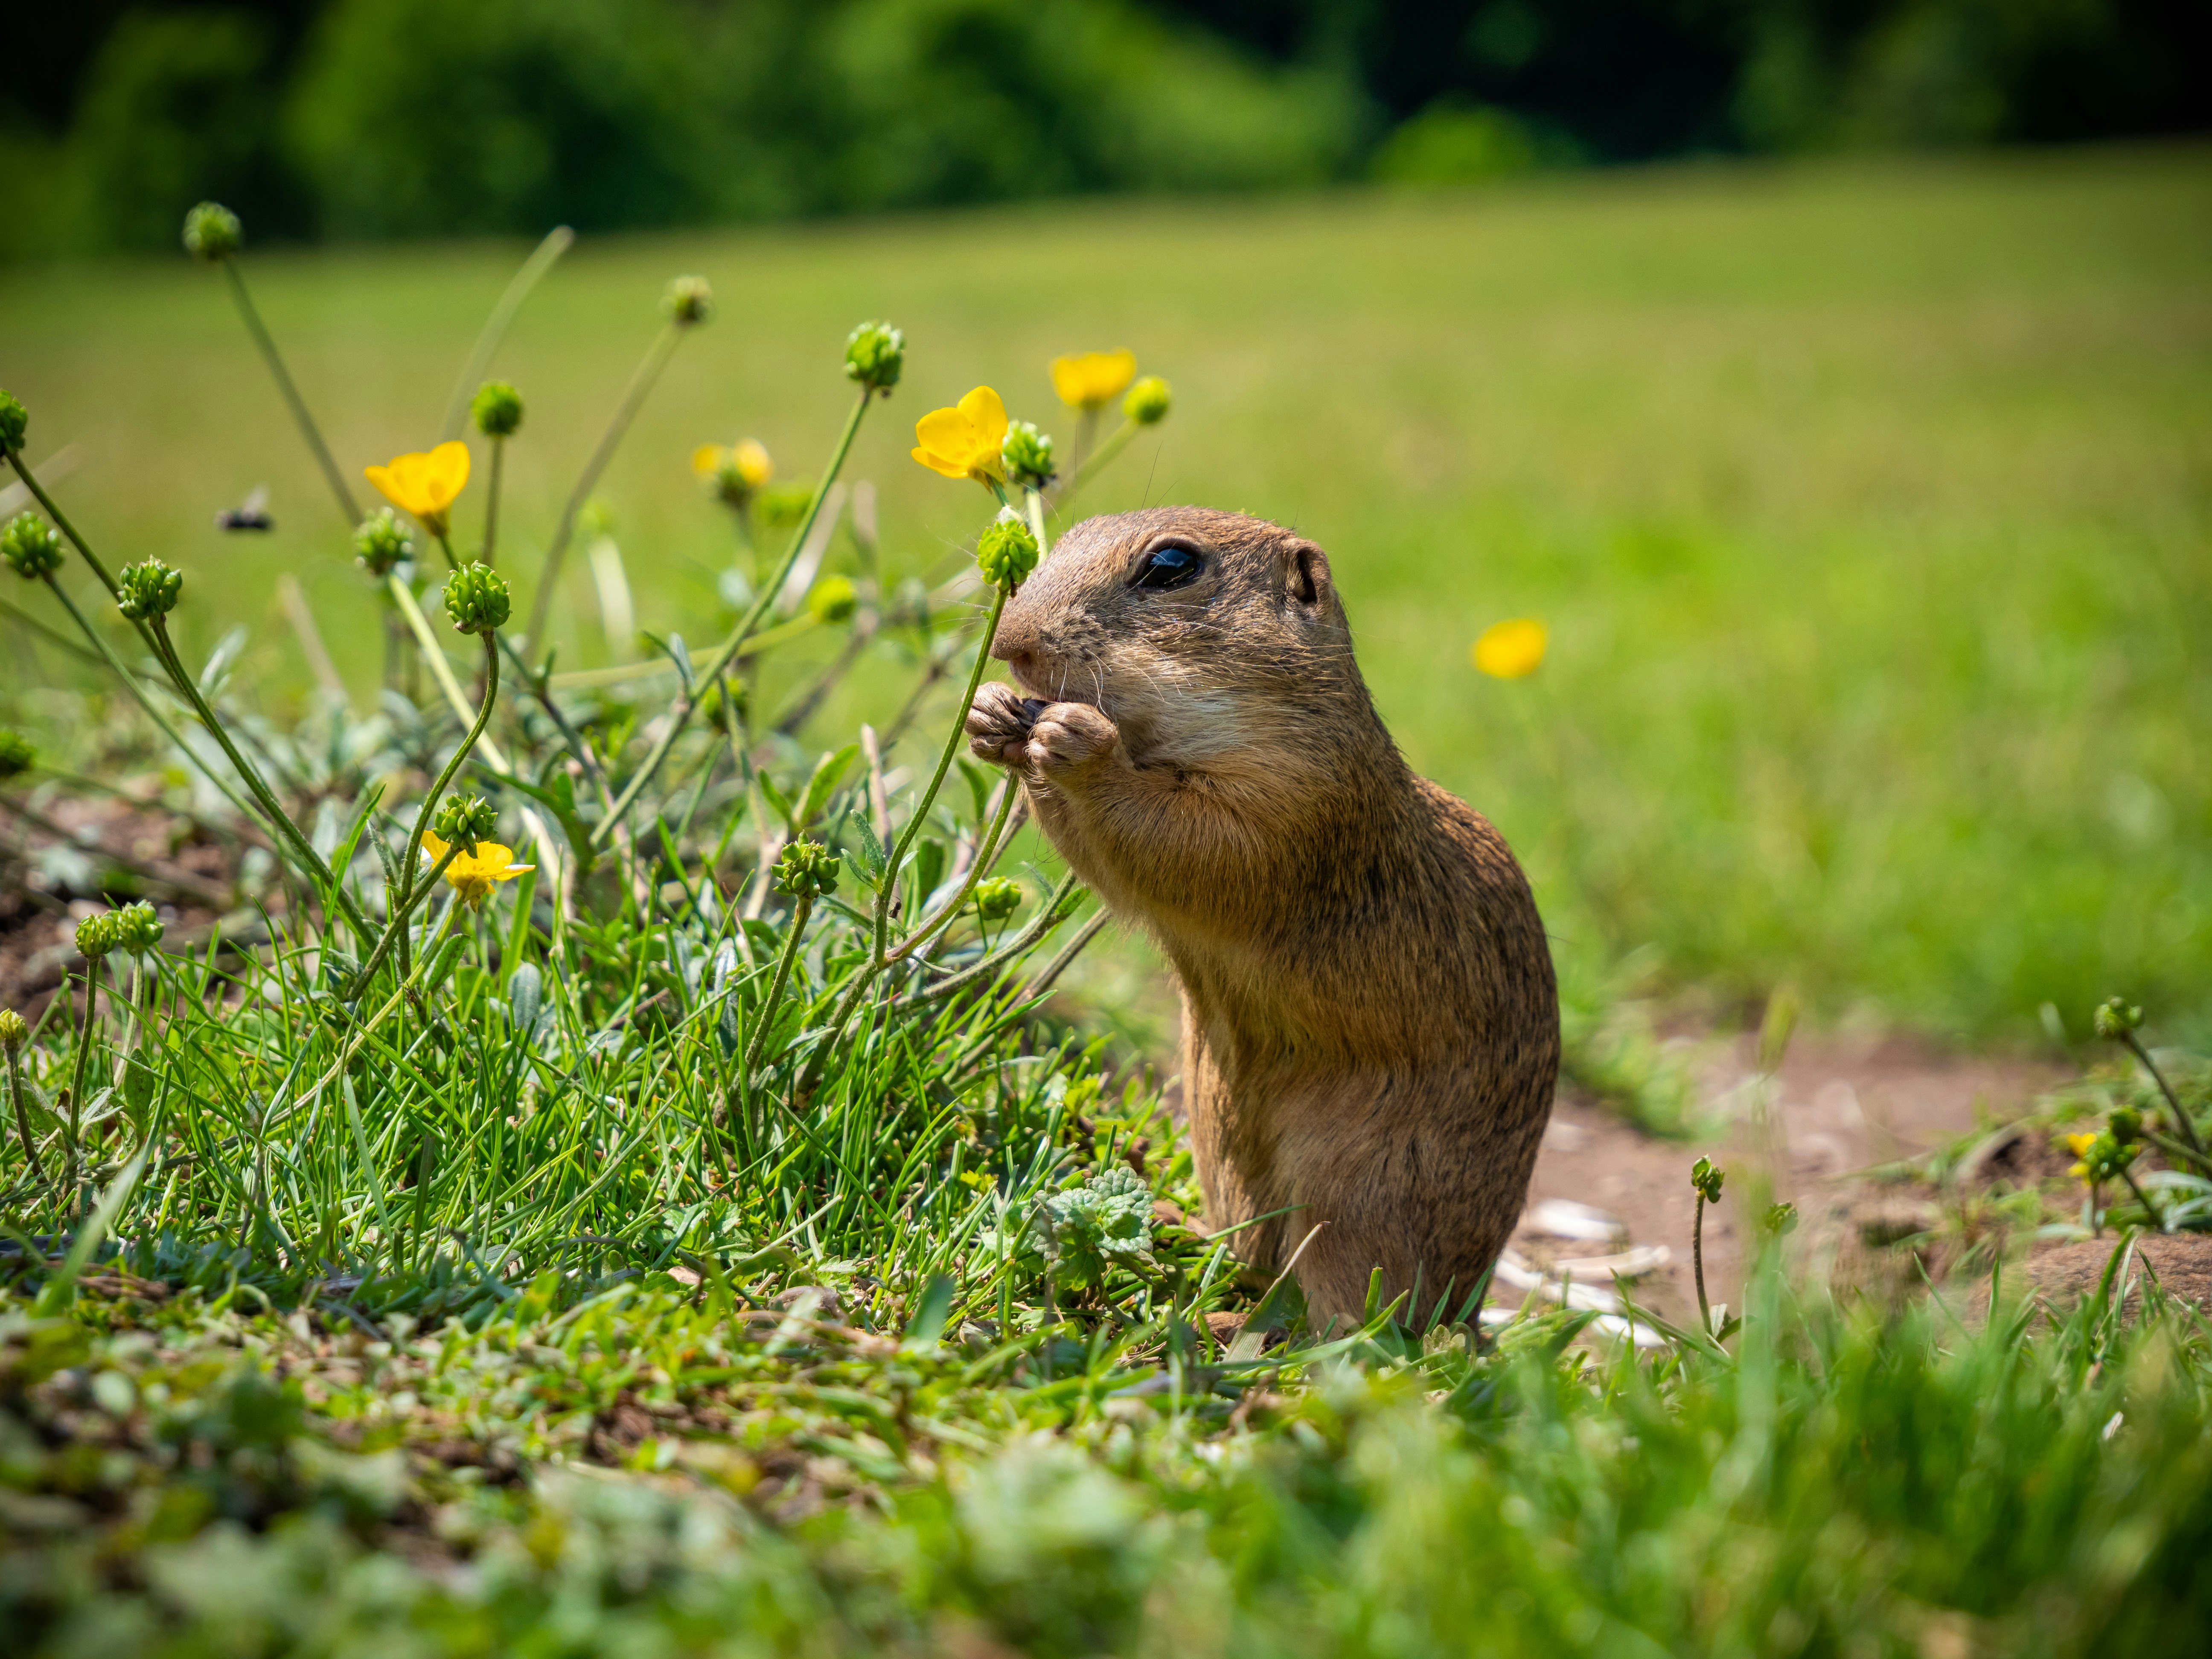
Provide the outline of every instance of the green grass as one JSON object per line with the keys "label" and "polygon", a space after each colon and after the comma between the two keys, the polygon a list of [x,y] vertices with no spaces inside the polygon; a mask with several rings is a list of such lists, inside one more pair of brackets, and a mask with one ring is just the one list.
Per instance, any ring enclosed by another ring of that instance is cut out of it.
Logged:
{"label": "green grass", "polygon": [[[914,342],[909,376],[855,461],[882,488],[894,563],[918,567],[967,532],[973,502],[906,460],[906,423],[983,380],[1047,417],[1044,359],[1061,349],[1125,342],[1178,387],[1177,415],[1090,504],[1195,500],[1296,522],[1332,550],[1383,710],[1414,763],[1493,815],[1528,859],[1564,947],[1597,968],[1646,947],[1664,988],[1704,989],[1721,1008],[1793,980],[1822,1013],[1974,1036],[2025,1036],[2046,1000],[2073,1021],[2094,997],[2124,988],[2201,1029],[2212,951],[2212,785],[2196,750],[2212,715],[2205,434],[2212,423],[2212,157],[2190,149],[1793,171],[1739,169],[1587,178],[1468,196],[1060,210],[580,246],[531,304],[497,364],[530,398],[530,424],[514,450],[510,556],[526,572],[606,408],[650,335],[661,279],[695,268],[714,279],[721,314],[682,351],[605,483],[647,627],[707,634],[726,531],[687,476],[692,445],[757,434],[791,472],[815,468],[841,402],[833,344],[862,315],[892,316]],[[276,571],[296,570],[356,689],[374,681],[374,641],[331,510],[211,274],[176,261],[0,272],[0,368],[34,410],[33,456],[72,441],[88,457],[67,495],[103,545],[171,557],[191,574],[202,646],[237,617],[296,685],[305,674],[268,597]],[[428,441],[469,339],[520,251],[447,247],[255,256],[252,281],[347,468]],[[1533,684],[1480,682],[1464,653],[1487,621],[1525,612],[1552,624],[1553,656]],[[210,514],[267,479],[281,528],[264,543],[216,537]],[[820,724],[835,733],[884,693],[865,676]],[[580,560],[568,572],[577,615],[592,616]],[[585,625],[570,662],[606,656]],[[17,670],[18,694],[59,663]]]}
{"label": "green grass", "polygon": [[[988,816],[990,779],[962,769],[925,799],[975,638],[972,588],[919,626],[863,580],[881,641],[797,743],[762,726],[838,641],[820,629],[767,651],[749,702],[693,723],[621,839],[560,899],[529,877],[473,915],[444,894],[373,959],[409,820],[463,728],[440,700],[369,699],[377,615],[212,284],[157,268],[9,278],[8,376],[33,409],[33,454],[78,436],[96,458],[62,493],[112,561],[167,550],[191,573],[175,621],[190,665],[240,617],[263,642],[203,694],[340,869],[329,882],[254,866],[222,934],[107,959],[108,999],[60,998],[8,1060],[0,1170],[0,1609],[47,1652],[924,1651],[2060,1653],[2168,1650],[2206,1606],[2205,1326],[2151,1291],[1986,1319],[1754,1282],[1734,1352],[1677,1331],[1656,1353],[1574,1348],[1580,1317],[1522,1319],[1478,1351],[1476,1319],[1316,1334],[1156,1202],[1194,1207],[1191,1162],[1153,1076],[1033,994],[1086,902],[1044,864],[996,932],[962,906],[934,955],[878,971],[878,813],[843,736],[866,718],[890,743],[887,820],[903,856],[889,938],[921,924]],[[982,377],[1016,387],[1052,347],[1130,337],[1185,399],[1097,500],[1208,497],[1298,521],[1336,550],[1379,692],[1418,762],[1492,808],[1534,864],[1576,983],[1570,1053],[1583,1073],[1635,1093],[1656,1072],[1648,1033],[1603,1015],[1656,945],[1672,983],[1722,996],[1791,975],[1828,1001],[1940,1029],[2004,1030],[2023,994],[2075,999],[2119,963],[2187,1021],[2203,965],[2156,930],[2202,898],[2188,635],[2205,596],[2191,495],[2198,204],[2206,167],[2189,154],[1918,173],[1658,177],[1465,200],[1011,217],[584,253],[502,359],[532,401],[504,514],[510,553],[539,536],[674,264],[707,267],[723,300],[608,481],[647,624],[712,641],[726,528],[685,476],[692,442],[757,431],[787,459],[818,455],[840,413],[836,343],[858,315],[888,312],[913,331],[908,379],[854,464],[883,483],[888,574],[957,572],[986,504],[902,459],[904,419]],[[272,319],[348,456],[423,441],[507,250],[258,265]],[[489,733],[541,786],[578,775],[568,856],[602,810],[585,763],[639,779],[665,691],[616,686],[538,708],[507,678]],[[113,695],[28,681],[16,696],[59,757],[184,802],[186,778]],[[356,706],[282,719],[289,644],[262,608],[278,571],[295,568],[356,682]],[[1533,610],[1553,624],[1555,655],[1532,682],[1478,682],[1463,650],[1483,621]],[[761,843],[804,830],[843,857],[836,892],[808,905],[767,890]],[[269,544],[216,540],[204,515],[264,475],[285,527]],[[526,797],[477,768],[510,828]],[[592,635],[581,574],[562,626]],[[1251,1315],[1225,1352],[1206,1319]]]}
{"label": "green grass", "polygon": [[1975,1334],[1928,1305],[1896,1316],[1797,1303],[1766,1276],[1735,1359],[1607,1360],[1563,1348],[1582,1316],[1549,1316],[1474,1357],[1460,1338],[1419,1344],[1382,1325],[1349,1342],[1226,1365],[1158,1326],[1010,1352],[981,1334],[738,1322],[719,1296],[690,1306],[664,1281],[614,1290],[562,1313],[528,1293],[472,1328],[253,1314],[235,1294],[149,1307],[118,1280],[61,1318],[0,1313],[0,1601],[16,1651],[43,1656],[911,1653],[1305,1655],[2162,1655],[2191,1650],[2212,1598],[2212,1363],[2202,1321],[2160,1304],[2123,1320],[2115,1293],[2054,1321],[2006,1305]]}

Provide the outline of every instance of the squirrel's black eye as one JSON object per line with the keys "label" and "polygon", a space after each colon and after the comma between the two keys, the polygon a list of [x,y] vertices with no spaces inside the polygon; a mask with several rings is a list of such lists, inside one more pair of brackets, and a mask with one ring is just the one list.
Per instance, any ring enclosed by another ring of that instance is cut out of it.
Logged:
{"label": "squirrel's black eye", "polygon": [[1133,587],[1159,590],[1171,589],[1186,584],[1198,574],[1203,563],[1200,556],[1194,550],[1177,544],[1170,544],[1152,550],[1144,560],[1131,583]]}

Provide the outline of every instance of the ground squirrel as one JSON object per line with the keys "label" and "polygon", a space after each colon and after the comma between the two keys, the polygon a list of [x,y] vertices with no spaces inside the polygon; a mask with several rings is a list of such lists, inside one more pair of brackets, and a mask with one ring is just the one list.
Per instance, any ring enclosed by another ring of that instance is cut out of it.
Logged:
{"label": "ground squirrel", "polygon": [[1389,1297],[1412,1291],[1416,1315],[1449,1296],[1455,1314],[1515,1225],[1552,1102],[1559,1054],[1557,992],[1547,939],[1523,873],[1486,819],[1408,769],[1371,705],[1324,552],[1288,530],[1240,514],[1186,507],[1093,518],[1073,528],[1006,607],[994,647],[1019,684],[981,687],[966,723],[975,753],[1018,772],[1044,832],[1112,911],[1155,936],[1182,983],[1184,1096],[1209,1227],[1218,1231],[1285,1211],[1235,1234],[1235,1249],[1254,1266],[1279,1269],[1308,1237],[1296,1273],[1318,1323],[1359,1317],[1376,1267]]}

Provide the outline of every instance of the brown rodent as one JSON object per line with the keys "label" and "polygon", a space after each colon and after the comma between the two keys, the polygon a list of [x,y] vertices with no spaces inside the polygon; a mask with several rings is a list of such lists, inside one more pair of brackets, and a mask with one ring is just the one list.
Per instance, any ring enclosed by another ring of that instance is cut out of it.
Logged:
{"label": "brown rodent", "polygon": [[1282,527],[1238,514],[1189,507],[1094,518],[1073,528],[1006,607],[994,649],[1021,686],[983,686],[966,725],[975,754],[1018,771],[1039,823],[1070,865],[1116,915],[1146,927],[1175,966],[1182,988],[1184,1096],[1210,1229],[1237,1228],[1233,1247],[1252,1265],[1279,1270],[1304,1241],[1296,1273],[1317,1323],[1359,1317],[1377,1266],[1386,1300],[1412,1291],[1416,1316],[1448,1297],[1455,1314],[1500,1250],[1519,1213],[1553,1094],[1559,1057],[1559,1006],[1547,942],[1524,876],[1502,839],[1482,817],[1408,769],[1370,703],[1322,550]]}

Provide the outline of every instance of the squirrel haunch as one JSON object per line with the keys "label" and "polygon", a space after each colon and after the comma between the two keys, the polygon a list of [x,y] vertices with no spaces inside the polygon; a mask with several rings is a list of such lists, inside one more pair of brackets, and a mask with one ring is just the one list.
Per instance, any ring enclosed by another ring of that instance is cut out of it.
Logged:
{"label": "squirrel haunch", "polygon": [[1279,1270],[1297,1251],[1297,1276],[1318,1322],[1359,1317],[1376,1267],[1387,1301],[1404,1291],[1454,1314],[1497,1256],[1520,1212],[1554,1091],[1559,1049],[1557,988],[1541,922],[1519,865],[1486,819],[1409,769],[1372,707],[1324,553],[1291,531],[1243,515],[1191,507],[1093,518],[1073,528],[1006,608],[994,648],[1019,686],[984,685],[966,725],[974,752],[1019,775],[1039,824],[1113,912],[1148,929],[1175,967],[1182,990],[1184,1096],[1209,1226],[1217,1231],[1271,1216],[1235,1235],[1235,1249],[1255,1266]]}

